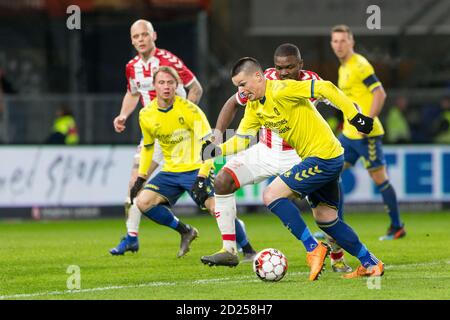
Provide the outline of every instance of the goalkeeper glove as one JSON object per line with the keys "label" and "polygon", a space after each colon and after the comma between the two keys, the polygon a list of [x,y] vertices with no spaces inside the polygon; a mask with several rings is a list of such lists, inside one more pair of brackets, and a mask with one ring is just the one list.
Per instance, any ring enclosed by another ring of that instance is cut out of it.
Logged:
{"label": "goalkeeper glove", "polygon": [[208,194],[206,182],[206,178],[198,176],[191,189],[191,193],[195,202],[200,208],[204,208],[204,205],[205,201],[209,198]]}
{"label": "goalkeeper glove", "polygon": [[211,140],[207,140],[203,142],[201,150],[201,159],[204,161],[213,158],[222,154],[222,152],[220,148],[215,144],[210,141]]}
{"label": "goalkeeper glove", "polygon": [[358,113],[354,118],[350,120],[350,124],[351,124],[360,132],[365,133],[363,134],[368,134],[372,131],[373,127],[373,119],[362,114],[363,113]]}
{"label": "goalkeeper glove", "polygon": [[140,190],[141,190],[143,186],[146,181],[146,179],[141,177],[138,177],[135,182],[133,186],[130,190],[130,200],[133,205],[133,203],[134,199],[137,195]]}

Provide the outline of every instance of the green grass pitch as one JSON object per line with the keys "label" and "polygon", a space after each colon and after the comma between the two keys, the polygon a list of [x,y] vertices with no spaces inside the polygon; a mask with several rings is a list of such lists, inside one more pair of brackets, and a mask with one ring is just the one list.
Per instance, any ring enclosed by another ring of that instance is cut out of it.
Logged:
{"label": "green grass pitch", "polygon": [[[143,218],[140,233],[140,251],[135,254],[128,253],[120,257],[111,256],[108,250],[116,245],[126,230],[122,219],[110,220],[56,221],[42,222],[0,222],[0,267],[0,299],[167,299],[171,300],[200,299],[268,299],[272,300],[311,299],[450,299],[450,212],[433,213],[402,213],[408,233],[406,238],[394,241],[380,242],[377,238],[385,232],[388,222],[387,214],[348,214],[346,219],[370,250],[386,264],[385,275],[378,281],[367,282],[363,279],[343,280],[340,275],[332,272],[327,258],[327,269],[318,281],[308,282],[308,268],[305,262],[305,250],[276,217],[268,213],[242,215],[252,244],[257,250],[269,247],[277,248],[287,256],[289,266],[287,275],[278,283],[261,282],[253,272],[251,264],[241,264],[236,268],[204,266],[200,261],[200,255],[210,254],[221,248],[220,235],[214,218],[209,216],[186,217],[181,219],[199,228],[200,237],[194,242],[188,255],[180,259],[176,258],[180,237],[176,232]],[[69,290],[67,286],[74,278],[67,270],[70,265],[79,266],[81,289]],[[309,214],[303,214],[312,231],[318,231]],[[356,259],[346,254],[348,262],[355,268],[359,263]]]}

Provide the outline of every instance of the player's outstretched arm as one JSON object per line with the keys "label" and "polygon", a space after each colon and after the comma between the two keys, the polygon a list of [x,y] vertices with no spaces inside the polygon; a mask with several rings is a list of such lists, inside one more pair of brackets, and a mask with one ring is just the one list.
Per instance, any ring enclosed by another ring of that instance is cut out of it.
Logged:
{"label": "player's outstretched arm", "polygon": [[125,123],[128,118],[135,109],[139,101],[139,94],[135,95],[134,95],[130,92],[128,90],[124,97],[119,115],[115,117],[113,121],[113,125],[116,132],[120,133],[124,131],[126,127]]}
{"label": "player's outstretched arm", "polygon": [[228,139],[225,143],[218,145],[214,143],[209,140],[204,141],[202,145],[201,156],[202,160],[206,160],[214,158],[222,155],[224,156],[234,154],[244,150],[248,147],[254,135],[250,136],[243,136],[236,134],[232,138]]}
{"label": "player's outstretched arm", "polygon": [[217,144],[223,143],[223,134],[230,125],[234,118],[240,105],[239,104],[236,99],[236,96],[233,94],[225,103],[222,108],[219,114],[213,134],[213,138],[212,141]]}
{"label": "player's outstretched arm", "polygon": [[346,118],[349,119],[350,124],[356,127],[358,131],[367,134],[371,132],[373,128],[373,119],[364,115],[358,111],[352,101],[338,88],[334,84],[329,81],[317,81],[313,80],[311,84],[311,96],[313,97],[318,96],[327,99],[334,105],[338,107],[343,113]]}
{"label": "player's outstretched arm", "polygon": [[246,108],[245,114],[240,123],[236,133],[233,137],[229,139],[224,143],[217,145],[209,141],[205,141],[202,146],[201,155],[203,160],[206,159],[210,159],[216,157],[220,155],[226,156],[227,155],[233,154],[246,149],[249,145],[253,137],[255,137],[261,127],[261,123],[254,110],[250,108]]}

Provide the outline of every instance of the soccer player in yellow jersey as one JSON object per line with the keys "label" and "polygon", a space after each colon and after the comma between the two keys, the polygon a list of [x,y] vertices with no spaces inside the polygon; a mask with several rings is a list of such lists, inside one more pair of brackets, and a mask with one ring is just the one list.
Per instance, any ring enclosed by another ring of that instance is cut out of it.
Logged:
{"label": "soccer player in yellow jersey", "polygon": [[[215,210],[222,215],[227,215],[229,210],[236,212],[235,192],[246,185],[260,182],[283,173],[301,161],[296,151],[275,133],[264,127],[259,134],[259,142],[234,157],[227,158],[227,162],[222,169],[218,172],[214,182],[215,196]],[[277,47],[274,53],[274,68],[268,68],[264,71],[264,75],[267,80],[294,80],[299,81],[317,79],[322,79],[314,72],[303,69],[303,60],[299,49],[295,44],[285,43]],[[247,98],[237,93],[230,97],[225,103],[217,119],[214,136],[211,140],[217,143],[222,143],[222,135],[231,123],[238,110],[246,105]],[[333,272],[349,272],[353,270],[346,263],[344,257],[344,250],[329,238],[331,246],[330,261]],[[218,215],[217,222],[226,244],[230,244],[229,250],[238,250],[233,247],[234,241],[227,242],[227,239],[233,240],[235,236],[234,222],[229,223]],[[211,256],[201,257],[202,262],[206,264],[215,264],[225,262],[228,266],[230,262],[221,260],[219,256],[213,256],[219,261],[211,261]],[[234,255],[224,255],[232,259],[239,259]],[[310,243],[306,240],[303,244],[307,247]],[[339,216],[341,210],[337,210]]]}
{"label": "soccer player in yellow jersey", "polygon": [[[226,155],[240,151],[247,146],[250,137],[256,135],[261,126],[274,130],[295,149],[303,161],[276,178],[264,191],[263,200],[266,206],[281,219],[283,223],[297,239],[310,242],[307,248],[307,262],[310,268],[309,280],[316,280],[322,272],[325,260],[329,252],[329,248],[325,243],[319,242],[310,234],[297,207],[288,199],[295,196],[308,197],[317,225],[325,232],[335,239],[340,246],[360,260],[361,264],[353,273],[345,274],[346,279],[364,276],[381,276],[384,272],[384,264],[369,252],[352,229],[337,216],[337,209],[340,201],[338,180],[343,166],[343,148],[324,119],[310,102],[308,98],[320,98],[327,99],[335,106],[339,107],[354,126],[361,132],[368,133],[372,130],[373,120],[359,113],[352,102],[336,87],[330,81],[308,80],[303,81],[285,80],[268,81],[264,78],[261,66],[255,59],[247,57],[239,60],[232,69],[232,80],[242,94],[248,98],[245,113],[235,136],[219,146],[207,140],[202,147],[202,158],[207,159],[221,154]],[[224,249],[215,254],[234,254],[228,251],[224,242]]]}
{"label": "soccer player in yellow jersey", "polygon": [[381,237],[380,240],[389,240],[401,238],[406,235],[404,225],[400,219],[398,204],[395,191],[389,180],[386,169],[386,163],[382,148],[382,138],[384,134],[384,129],[378,117],[385,101],[386,94],[381,83],[377,77],[371,64],[361,55],[354,52],[354,42],[353,35],[349,27],[345,25],[338,25],[332,28],[331,37],[331,47],[341,63],[339,70],[338,87],[354,102],[360,107],[362,113],[374,119],[374,127],[371,133],[366,135],[360,133],[345,120],[342,134],[338,137],[345,150],[344,155],[345,160],[344,169],[353,166],[359,158],[363,159],[366,168],[381,194],[390,216],[391,224],[386,235]]}
{"label": "soccer player in yellow jersey", "polygon": [[[206,208],[212,215],[214,211],[214,191],[211,185],[211,171],[213,175],[213,160],[202,162],[200,157],[201,141],[211,136],[211,129],[205,114],[198,106],[187,100],[176,95],[176,88],[181,82],[175,69],[167,66],[161,66],[154,74],[154,84],[156,92],[156,98],[140,111],[139,120],[143,136],[143,147],[141,151],[138,177],[130,192],[132,204],[127,222],[127,234],[117,247],[110,250],[112,255],[120,255],[128,251],[136,252],[139,248],[137,235],[141,213],[158,223],[169,227],[181,233],[181,242],[178,257],[184,256],[189,250],[190,243],[197,237],[198,231],[194,228],[181,222],[170,210],[170,206],[174,205],[184,192],[188,191],[199,207]],[[163,169],[141,190],[148,177],[148,170],[151,164],[156,138],[161,146],[164,159]],[[236,220],[237,229],[239,223]]]}

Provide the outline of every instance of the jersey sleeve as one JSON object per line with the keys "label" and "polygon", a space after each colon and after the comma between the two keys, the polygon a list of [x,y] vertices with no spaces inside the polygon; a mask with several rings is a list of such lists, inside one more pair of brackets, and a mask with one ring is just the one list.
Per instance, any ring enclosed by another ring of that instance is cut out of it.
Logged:
{"label": "jersey sleeve", "polygon": [[138,88],[135,82],[134,77],[134,70],[133,66],[128,64],[126,67],[126,71],[127,87],[127,91],[128,91],[133,95],[137,94],[138,92]]}
{"label": "jersey sleeve", "polygon": [[167,65],[174,68],[177,72],[182,82],[184,87],[188,87],[194,81],[195,77],[194,73],[186,66],[182,60],[175,55],[168,51],[162,50],[161,51],[163,60],[165,65]]}
{"label": "jersey sleeve", "polygon": [[329,100],[333,106],[335,106],[341,110],[346,118],[353,119],[357,115],[358,111],[352,101],[338,88],[334,84],[329,81],[311,80],[313,81],[303,81],[306,82],[310,82],[311,90],[311,97],[317,97]]}
{"label": "jersey sleeve", "polygon": [[361,80],[367,88],[371,91],[380,86],[381,86],[381,82],[380,81],[376,75],[374,69],[370,63],[366,60],[361,62],[360,63],[357,67],[360,77]]}
{"label": "jersey sleeve", "polygon": [[139,122],[143,138],[143,145],[145,146],[149,146],[154,144],[155,142],[154,136],[149,125],[146,123],[145,114],[146,116],[145,109],[142,109],[139,115]]}
{"label": "jersey sleeve", "polygon": [[285,80],[281,81],[273,81],[273,94],[276,96],[281,97],[286,100],[293,101],[297,101],[301,99],[316,98],[321,98],[314,95],[314,88],[313,84],[314,80],[305,80],[301,81],[289,80]]}
{"label": "jersey sleeve", "polygon": [[145,118],[145,114],[141,111],[139,115],[139,121],[143,138],[143,146],[140,153],[140,159],[138,172],[140,176],[147,176],[153,157],[154,149],[154,141],[155,143],[154,137],[150,130],[150,126],[146,123]]}
{"label": "jersey sleeve", "polygon": [[185,114],[187,122],[188,120],[189,125],[193,131],[196,139],[201,141],[209,138],[212,134],[212,130],[207,118],[203,111],[196,105],[187,101],[186,102],[185,107],[186,109]]}
{"label": "jersey sleeve", "polygon": [[246,108],[244,115],[242,119],[236,132],[236,135],[240,137],[246,138],[250,138],[256,136],[261,126],[261,124],[253,109],[251,108]]}

